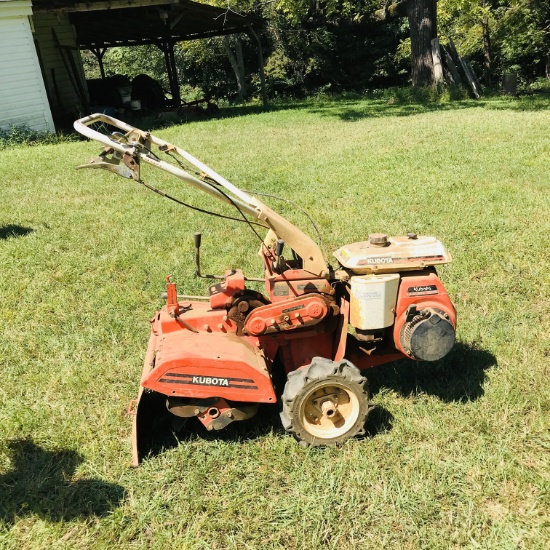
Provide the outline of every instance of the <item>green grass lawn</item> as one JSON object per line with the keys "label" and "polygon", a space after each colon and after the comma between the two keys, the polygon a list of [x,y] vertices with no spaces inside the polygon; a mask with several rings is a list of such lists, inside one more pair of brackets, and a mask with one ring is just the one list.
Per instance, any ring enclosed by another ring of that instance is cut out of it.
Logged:
{"label": "green grass lawn", "polygon": [[[404,362],[377,367],[368,373],[377,408],[368,421],[368,436],[337,448],[303,450],[279,425],[277,409],[263,408],[256,417],[212,435],[198,428],[135,470],[130,468],[130,420],[126,413],[129,401],[136,396],[152,313],[160,306],[165,276],[173,272],[181,292],[204,295],[208,282],[194,278],[193,232],[203,231],[203,271],[218,273],[229,267],[242,267],[248,276],[261,275],[257,241],[248,227],[185,210],[132,182],[101,171],[74,171],[74,167],[98,153],[98,144],[85,141],[29,147],[8,147],[0,152],[1,195],[0,228],[0,547],[7,548],[313,548],[547,548],[550,543],[550,389],[550,100],[545,99],[466,101],[437,105],[408,104],[398,98],[387,106],[387,99],[322,100],[283,105],[267,112],[233,109],[222,118],[171,127],[156,133],[191,152],[241,188],[277,194],[301,204],[316,219],[328,250],[362,239],[372,232],[433,234],[444,242],[455,260],[438,271],[458,309],[459,323],[457,348],[439,365]],[[233,213],[159,172],[144,169],[143,178],[190,203]],[[266,201],[313,236],[306,219],[289,204]]]}

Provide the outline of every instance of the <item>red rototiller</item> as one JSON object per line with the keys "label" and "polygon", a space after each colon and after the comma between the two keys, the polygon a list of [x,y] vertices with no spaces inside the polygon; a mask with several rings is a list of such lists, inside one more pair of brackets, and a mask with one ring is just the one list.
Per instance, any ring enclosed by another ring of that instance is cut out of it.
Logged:
{"label": "red rototiller", "polygon": [[[451,262],[451,256],[437,238],[410,233],[397,238],[375,233],[365,241],[344,245],[335,252],[332,264],[325,258],[319,245],[294,225],[247,192],[242,191],[182,149],[147,132],[105,115],[95,114],[75,121],[75,129],[106,146],[99,156],[82,167],[108,169],[125,178],[131,178],[164,195],[141,179],[140,168],[145,164],[164,170],[236,209],[238,221],[246,221],[256,233],[259,224],[267,229],[267,235],[261,239],[260,256],[263,261],[265,292],[258,292],[247,287],[247,278],[240,269],[228,269],[223,277],[205,276],[220,280],[209,288],[208,298],[178,296],[175,284],[166,278],[166,305],[153,317],[135,413],[133,431],[133,464],[137,466],[147,453],[154,409],[160,401],[172,415],[186,419],[195,417],[209,430],[217,430],[255,415],[259,405],[280,403],[282,424],[302,445],[334,445],[365,432],[364,425],[372,405],[364,371],[371,367],[404,358],[434,362],[444,357],[455,343],[456,311],[436,271],[436,266]],[[197,273],[200,277],[200,234],[195,234]],[[284,387],[276,388],[272,379],[284,375]],[[114,132],[108,135],[96,129],[111,126]]]}

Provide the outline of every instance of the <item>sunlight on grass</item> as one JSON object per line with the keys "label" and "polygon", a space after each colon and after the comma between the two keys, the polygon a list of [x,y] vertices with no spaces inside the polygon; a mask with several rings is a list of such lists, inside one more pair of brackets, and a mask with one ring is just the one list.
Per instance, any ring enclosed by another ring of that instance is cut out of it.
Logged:
{"label": "sunlight on grass", "polygon": [[[378,409],[368,423],[368,438],[349,442],[339,449],[301,449],[280,427],[276,409],[264,408],[256,418],[213,435],[194,427],[182,443],[130,470],[128,402],[136,396],[152,313],[160,306],[165,276],[173,272],[182,292],[205,295],[207,283],[194,277],[193,232],[203,231],[203,269],[214,274],[236,266],[252,277],[261,274],[257,240],[246,226],[208,217],[176,206],[133,182],[95,171],[75,172],[74,167],[96,154],[97,144],[84,141],[0,150],[2,201],[0,225],[2,383],[0,389],[0,546],[8,548],[91,547],[276,548],[432,547],[545,548],[550,538],[549,491],[550,259],[548,248],[550,229],[550,113],[547,100],[492,99],[428,106],[376,97],[290,103],[265,112],[231,110],[231,116],[167,128],[156,133],[186,149],[241,188],[276,194],[299,203],[315,218],[330,253],[344,243],[365,239],[369,232],[434,234],[447,245],[455,261],[439,271],[459,311],[458,346],[439,364],[396,363],[375,368],[368,375]],[[144,169],[144,179],[196,206],[233,213],[163,174]],[[314,236],[306,218],[286,202],[265,201]]]}

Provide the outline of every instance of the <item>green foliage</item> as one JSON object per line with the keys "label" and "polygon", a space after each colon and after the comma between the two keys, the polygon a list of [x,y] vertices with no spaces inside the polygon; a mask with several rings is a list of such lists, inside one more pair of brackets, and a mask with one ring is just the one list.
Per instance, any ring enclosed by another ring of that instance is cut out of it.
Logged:
{"label": "green foliage", "polygon": [[531,82],[521,82],[522,92],[529,94],[537,93],[546,94],[550,97],[550,79],[543,77],[541,77]]}
{"label": "green foliage", "polygon": [[[370,85],[378,85],[385,80],[392,85],[403,80],[400,75],[403,66],[393,62],[392,55],[402,34],[399,24],[394,24],[374,30],[375,26],[368,24],[359,24],[357,20],[374,8],[372,3],[364,1],[353,3],[330,3],[320,5],[308,2],[278,2],[261,4],[253,2],[231,2],[230,7],[235,11],[251,11],[264,17],[267,23],[261,35],[262,40],[268,93],[272,98],[284,95],[302,96],[321,91],[363,90]],[[211,39],[182,45],[186,52],[182,74],[193,85],[208,88],[215,97],[230,97],[236,94],[235,79],[219,41]],[[248,37],[241,37],[245,59],[246,70],[252,95],[259,95],[258,63],[256,54],[257,44]],[[217,3],[226,7],[226,1]]]}
{"label": "green foliage", "polygon": [[443,39],[452,38],[460,49],[460,54],[469,57],[480,52],[482,48],[482,29],[481,24],[483,17],[490,17],[490,26],[494,26],[494,21],[493,12],[489,6],[482,5],[482,0],[440,0],[438,3],[438,17],[439,31]]}
{"label": "green foliage", "polygon": [[[156,79],[165,89],[169,89],[169,85],[163,52],[156,45],[141,45],[143,46],[121,47],[109,48],[105,54],[103,60],[106,76],[112,76],[118,74],[124,75],[131,79],[140,74],[146,73]],[[94,55],[90,52],[86,52],[83,60],[87,78],[100,78],[99,65]],[[181,62],[181,50],[177,46],[175,50],[176,59]]]}
{"label": "green foliage", "polygon": [[550,54],[550,4],[545,0],[511,0],[497,10],[498,22],[495,32],[495,38],[498,42],[504,68],[518,63],[525,73],[534,76],[537,65],[541,65]]}
{"label": "green foliage", "polygon": [[530,80],[545,75],[547,58],[550,54],[550,3],[546,0],[439,0],[438,11],[440,34],[445,38],[453,38],[462,55],[474,58],[480,65],[483,53],[483,42],[482,21],[486,21],[488,26],[493,60],[493,73],[499,77],[504,71],[515,70]]}
{"label": "green foliage", "polygon": [[[382,26],[369,23],[365,16],[377,6],[370,0],[358,2],[332,2],[321,4],[299,1],[264,3],[248,0],[229,3],[229,8],[237,12],[252,12],[265,18],[267,24],[260,34],[266,66],[267,87],[270,97],[285,95],[303,96],[321,91],[365,90],[369,86],[393,85],[404,82],[403,72],[407,65],[406,60],[394,60],[393,55],[399,42],[408,33],[400,21]],[[237,86],[235,77],[220,37],[178,43],[175,53],[181,85],[196,89],[209,98],[233,100],[237,95]],[[154,46],[109,49],[104,59],[107,75],[122,74],[132,77],[145,71],[168,89],[163,53]],[[251,97],[259,97],[260,87],[258,72],[257,42],[246,35],[239,35],[242,46],[248,92]],[[84,59],[87,75],[96,79],[99,75],[98,63],[89,52]],[[227,7],[227,2],[221,1],[211,3]]]}
{"label": "green foliage", "polygon": [[[249,12],[264,17],[266,24],[261,34],[268,93],[271,97],[292,96],[301,97],[322,92],[358,91],[406,83],[410,70],[410,41],[407,18],[382,24],[371,22],[370,15],[384,4],[381,0],[342,1],[278,0],[271,2],[251,0],[210,0],[209,3],[241,13]],[[525,82],[544,75],[546,61],[550,53],[550,5],[547,0],[439,0],[438,5],[438,28],[444,43],[449,37],[454,40],[461,54],[470,58],[480,75],[483,62],[483,35],[482,22],[486,21],[490,34],[493,76],[499,77],[505,71],[518,68]],[[220,36],[177,44],[175,52],[180,82],[193,98],[197,96],[232,101],[237,97],[237,82]],[[108,50],[104,60],[107,74],[125,74],[131,78],[145,72],[160,82],[165,89],[169,88],[163,53],[154,45],[129,48],[113,48]],[[248,98],[259,98],[260,88],[256,40],[245,34],[230,39],[232,49],[237,38],[242,46]],[[96,78],[100,76],[97,62],[90,52],[83,56],[87,75]]]}
{"label": "green foliage", "polygon": [[[272,90],[277,94],[291,92],[295,95],[305,95],[323,90],[340,91],[362,91],[369,87],[378,87],[383,83],[393,85],[403,81],[401,74],[402,64],[395,62],[392,56],[404,34],[399,21],[383,26],[374,25],[365,18],[371,8],[367,3],[342,4],[339,10],[317,10],[312,8],[307,12],[298,10],[294,17],[289,19],[285,13],[277,12],[269,20],[267,39],[272,50],[267,62],[271,77],[276,76],[276,80],[269,83]],[[300,13],[302,18],[297,22]]]}
{"label": "green foliage", "polygon": [[[237,85],[236,78],[223,45],[223,37],[214,37],[201,40],[185,42],[179,44],[180,51],[179,64],[182,82],[196,89],[200,89],[203,96],[210,98],[232,100],[237,97]],[[258,63],[254,45],[248,35],[240,35],[236,37],[230,37],[229,41],[234,51],[234,42],[237,38],[242,46],[245,68],[245,75],[250,86],[254,74],[258,72]]]}

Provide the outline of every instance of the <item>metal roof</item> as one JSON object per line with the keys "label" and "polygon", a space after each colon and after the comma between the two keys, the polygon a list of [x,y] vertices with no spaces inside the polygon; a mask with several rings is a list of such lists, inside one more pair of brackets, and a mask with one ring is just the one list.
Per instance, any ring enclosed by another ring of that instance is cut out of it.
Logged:
{"label": "metal roof", "polygon": [[33,12],[68,12],[71,21],[75,26],[79,48],[95,49],[107,47],[157,43],[169,40],[175,42],[236,33],[246,32],[251,28],[258,29],[263,23],[263,19],[257,16],[237,13],[227,8],[220,8],[188,0],[88,0],[84,2],[76,2],[68,0],[33,0]]}

